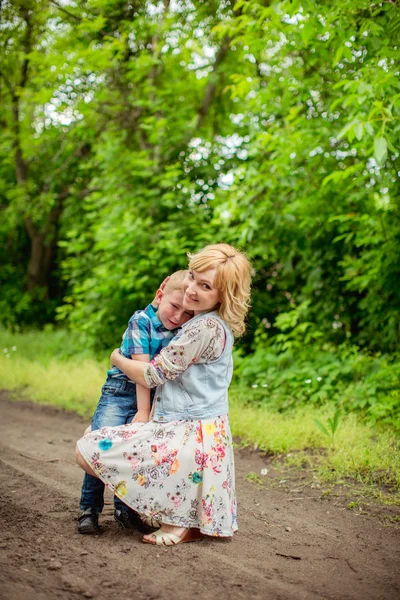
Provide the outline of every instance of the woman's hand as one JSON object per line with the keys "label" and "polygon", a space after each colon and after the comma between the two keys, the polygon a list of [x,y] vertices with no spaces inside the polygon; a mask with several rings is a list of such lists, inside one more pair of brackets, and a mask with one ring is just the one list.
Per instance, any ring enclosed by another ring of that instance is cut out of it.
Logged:
{"label": "woman's hand", "polygon": [[132,419],[132,423],[136,423],[141,422],[145,423],[149,422],[150,418],[150,413],[147,411],[141,411],[139,410],[136,414],[134,418]]}
{"label": "woman's hand", "polygon": [[143,386],[143,387],[148,388],[149,386],[146,381],[144,376],[144,372],[148,362],[143,362],[138,359],[134,360],[124,356],[119,349],[115,349],[110,356],[110,360],[111,364],[121,370],[128,378],[130,380]]}
{"label": "woman's hand", "polygon": [[120,356],[121,356],[119,348],[115,349],[114,349],[110,356],[110,359],[111,365],[116,366],[118,366],[117,363]]}

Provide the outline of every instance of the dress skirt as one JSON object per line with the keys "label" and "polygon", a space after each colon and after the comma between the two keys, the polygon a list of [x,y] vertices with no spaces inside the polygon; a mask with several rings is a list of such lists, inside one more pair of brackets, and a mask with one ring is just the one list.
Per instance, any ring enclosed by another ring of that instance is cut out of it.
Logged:
{"label": "dress skirt", "polygon": [[152,517],[163,523],[189,528],[199,528],[205,535],[230,537],[237,530],[233,443],[227,415],[215,418],[203,420],[137,423],[113,427],[106,427],[89,433],[78,441],[78,447],[82,455],[98,476],[124,503],[142,515]]}

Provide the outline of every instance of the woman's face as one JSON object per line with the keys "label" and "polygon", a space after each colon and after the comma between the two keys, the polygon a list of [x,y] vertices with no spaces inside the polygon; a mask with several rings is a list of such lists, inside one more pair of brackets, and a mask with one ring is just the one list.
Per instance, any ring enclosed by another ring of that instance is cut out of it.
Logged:
{"label": "woman's face", "polygon": [[211,269],[201,273],[191,270],[190,269],[184,281],[183,287],[184,291],[183,305],[185,309],[192,310],[196,313],[202,311],[210,310],[214,309],[221,300],[221,292],[214,285],[214,281],[216,274],[216,269]]}

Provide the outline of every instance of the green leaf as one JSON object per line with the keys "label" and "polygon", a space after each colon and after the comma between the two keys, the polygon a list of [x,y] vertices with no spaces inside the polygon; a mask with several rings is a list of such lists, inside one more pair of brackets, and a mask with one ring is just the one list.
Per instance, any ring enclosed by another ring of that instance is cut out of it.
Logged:
{"label": "green leaf", "polygon": [[355,124],[356,126],[357,121],[353,120],[345,125],[342,130],[338,133],[337,139],[342,139],[346,136],[350,138],[352,136],[354,129]]}
{"label": "green leaf", "polygon": [[336,431],[337,430],[341,415],[341,411],[339,410],[337,410],[334,415],[333,422],[332,431],[332,435],[334,435]]}
{"label": "green leaf", "polygon": [[330,434],[323,424],[318,420],[316,419],[314,419],[314,422],[317,427],[327,436],[328,436],[329,438]]}
{"label": "green leaf", "polygon": [[356,137],[358,141],[362,141],[361,140],[363,136],[363,122],[362,124],[361,122],[356,124],[354,129]]}
{"label": "green leaf", "polygon": [[343,47],[342,45],[338,47],[335,53],[334,61],[333,62],[334,66],[335,66],[339,63],[341,58],[343,54]]}
{"label": "green leaf", "polygon": [[378,164],[382,165],[385,161],[387,156],[387,142],[385,138],[381,136],[380,137],[376,137],[374,141],[374,156]]}

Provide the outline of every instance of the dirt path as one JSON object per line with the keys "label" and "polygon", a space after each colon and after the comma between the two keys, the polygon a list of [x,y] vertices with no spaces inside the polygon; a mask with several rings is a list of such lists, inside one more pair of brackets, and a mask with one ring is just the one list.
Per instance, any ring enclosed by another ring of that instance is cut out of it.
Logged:
{"label": "dirt path", "polygon": [[4,600],[76,600],[80,598],[153,600],[214,599],[312,600],[317,599],[392,600],[400,598],[400,530],[383,525],[376,517],[354,515],[334,499],[321,499],[319,490],[304,488],[299,490],[263,489],[244,479],[249,472],[259,473],[267,465],[258,454],[238,451],[236,460],[240,531],[232,541],[204,539],[201,543],[180,545],[175,548],[157,548],[142,544],[139,535],[121,531],[113,520],[111,503],[107,505],[102,517],[104,532],[101,536],[80,536],[74,532],[82,473],[73,461],[74,442],[83,432],[83,422],[77,416],[26,403],[11,403],[4,391],[0,396],[0,436],[2,495],[0,506],[1,531],[0,538],[0,597]]}

